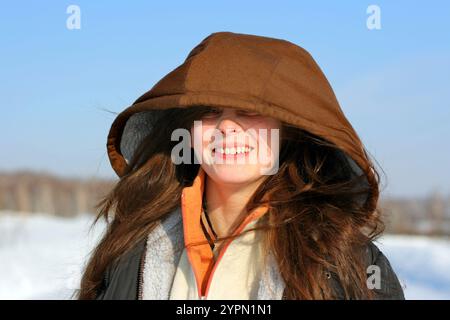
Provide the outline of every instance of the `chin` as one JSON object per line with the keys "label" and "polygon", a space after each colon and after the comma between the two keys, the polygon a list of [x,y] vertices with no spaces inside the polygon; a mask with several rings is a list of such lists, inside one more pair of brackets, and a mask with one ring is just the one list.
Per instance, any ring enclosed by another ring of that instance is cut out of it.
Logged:
{"label": "chin", "polygon": [[231,166],[223,165],[215,165],[212,169],[212,173],[213,177],[212,178],[218,182],[232,184],[236,184],[247,183],[252,182],[262,177],[259,172],[259,167],[254,167],[244,166],[240,167],[235,165]]}

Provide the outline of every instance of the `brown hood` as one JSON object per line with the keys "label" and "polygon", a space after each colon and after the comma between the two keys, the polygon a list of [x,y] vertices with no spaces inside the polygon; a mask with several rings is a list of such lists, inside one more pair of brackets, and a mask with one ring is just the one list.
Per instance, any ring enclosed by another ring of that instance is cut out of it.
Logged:
{"label": "brown hood", "polygon": [[208,36],[191,51],[183,63],[164,77],[130,106],[118,115],[113,123],[108,136],[107,146],[108,154],[111,164],[118,176],[122,176],[127,163],[141,139],[149,132],[156,118],[148,116],[149,112],[138,114],[143,111],[204,105],[219,107],[237,107],[259,112],[264,115],[273,117],[299,127],[337,145],[347,157],[351,165],[356,165],[366,174],[367,182],[372,188],[371,195],[366,199],[370,209],[374,209],[378,199],[378,185],[363,146],[357,134],[343,113],[328,81],[318,65],[306,50],[288,41],[266,37],[228,32],[217,32]]}

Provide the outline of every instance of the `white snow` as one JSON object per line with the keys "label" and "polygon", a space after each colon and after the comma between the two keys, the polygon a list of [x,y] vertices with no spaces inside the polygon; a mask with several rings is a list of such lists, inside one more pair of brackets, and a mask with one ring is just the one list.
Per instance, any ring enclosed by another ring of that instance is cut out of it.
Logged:
{"label": "white snow", "polygon": [[73,292],[78,288],[82,270],[86,258],[100,236],[104,227],[101,223],[90,231],[92,216],[84,215],[74,218],[65,218],[50,216],[43,214],[38,215],[34,214],[27,217],[20,217],[16,214],[12,215],[1,213],[0,221],[0,299],[70,299]]}
{"label": "white snow", "polygon": [[[101,222],[89,232],[93,217],[85,214],[74,218],[64,218],[51,216],[43,214],[33,214],[21,216],[16,213],[0,212],[0,299],[70,299],[80,280],[81,272],[88,256],[103,231],[105,225]],[[438,239],[416,236],[396,236],[390,235],[384,237],[376,243],[390,261],[404,288],[406,299],[450,299],[450,240]]]}
{"label": "white snow", "polygon": [[398,277],[404,288],[405,296],[408,299],[450,299],[450,240],[446,238],[441,239],[422,236],[408,236],[390,235],[384,237],[375,243],[388,258]]}

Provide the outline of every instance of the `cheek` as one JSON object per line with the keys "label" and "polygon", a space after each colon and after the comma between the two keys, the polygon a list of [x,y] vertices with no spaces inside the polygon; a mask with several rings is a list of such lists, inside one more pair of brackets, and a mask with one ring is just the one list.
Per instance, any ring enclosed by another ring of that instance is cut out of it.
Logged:
{"label": "cheek", "polygon": [[206,147],[209,143],[211,141],[212,133],[215,127],[212,125],[208,125],[203,123],[202,126],[194,126],[192,127],[190,132],[191,136],[191,146],[196,146],[200,147],[201,146]]}
{"label": "cheek", "polygon": [[[278,143],[281,135],[281,121],[271,118],[267,118],[263,119],[256,119],[250,123],[249,122],[249,126],[255,131],[257,136],[256,139],[260,142],[259,140],[263,140],[261,142],[271,146],[271,142]],[[261,132],[260,134],[260,130],[262,130]]]}
{"label": "cheek", "polygon": [[270,126],[271,124],[271,128],[274,134],[277,134],[271,140],[278,144],[278,148],[279,146],[279,145],[281,137],[281,132],[282,126],[280,121],[278,120],[272,120]]}

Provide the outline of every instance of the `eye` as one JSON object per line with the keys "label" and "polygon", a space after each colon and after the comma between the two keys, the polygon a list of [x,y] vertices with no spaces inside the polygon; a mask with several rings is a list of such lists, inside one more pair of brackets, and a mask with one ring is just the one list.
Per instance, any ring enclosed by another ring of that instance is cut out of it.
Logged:
{"label": "eye", "polygon": [[239,115],[251,117],[254,116],[259,116],[260,114],[260,113],[252,111],[242,110],[240,110],[238,111]]}
{"label": "eye", "polygon": [[211,109],[207,111],[203,114],[203,118],[213,118],[220,115],[222,112],[222,110],[217,108],[211,108]]}

